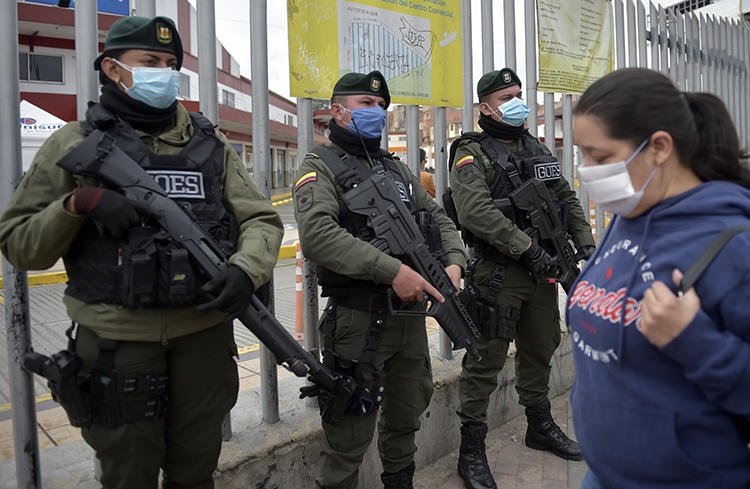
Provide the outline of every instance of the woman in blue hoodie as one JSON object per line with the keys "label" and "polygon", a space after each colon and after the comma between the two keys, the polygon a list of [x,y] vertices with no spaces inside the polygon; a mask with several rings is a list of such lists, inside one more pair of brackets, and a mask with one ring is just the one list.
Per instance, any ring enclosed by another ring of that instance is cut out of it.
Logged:
{"label": "woman in blue hoodie", "polygon": [[574,139],[585,157],[578,176],[597,206],[616,216],[568,296],[567,320],[571,331],[577,375],[571,396],[576,435],[590,469],[582,487],[629,489],[701,488],[746,489],[750,486],[750,449],[735,422],[738,417],[750,418],[750,232],[742,232],[729,242],[697,282],[695,290],[677,299],[674,283],[722,230],[735,225],[750,225],[750,176],[743,164],[736,131],[722,102],[711,94],[680,92],[663,74],[645,69],[621,69],[602,78],[588,87],[574,110]]}

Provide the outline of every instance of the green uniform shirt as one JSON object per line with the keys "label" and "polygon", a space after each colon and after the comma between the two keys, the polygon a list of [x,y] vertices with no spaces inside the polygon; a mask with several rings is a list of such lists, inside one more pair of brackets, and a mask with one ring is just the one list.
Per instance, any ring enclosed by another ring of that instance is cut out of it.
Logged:
{"label": "green uniform shirt", "polygon": [[[76,187],[101,185],[96,179],[75,175],[57,166],[57,162],[85,139],[79,124],[74,122],[66,125],[48,138],[37,153],[29,170],[22,180],[0,220],[0,248],[8,261],[19,269],[38,270],[49,268],[68,251],[86,217],[69,214],[62,204]],[[225,144],[222,184],[225,207],[236,216],[238,227],[237,251],[228,260],[247,273],[256,289],[268,281],[275,265],[284,228],[279,216],[253,183],[239,157],[222,134],[216,134]],[[100,303],[88,304],[66,295],[63,299],[72,320],[90,327],[100,336],[113,339],[135,341],[162,341],[205,329],[221,322],[227,314],[219,311],[198,312],[195,307],[130,309],[120,306]],[[153,153],[171,155],[178,154],[192,137],[194,129],[187,111],[178,103],[175,127],[157,136],[136,132]]]}
{"label": "green uniform shirt", "polygon": [[[495,181],[496,171],[502,171],[483,150],[480,143],[473,140],[467,139],[460,142],[451,165],[450,180],[453,196],[460,224],[470,231],[481,240],[493,246],[499,251],[516,259],[530,246],[531,238],[520,229],[493,204],[489,186]],[[576,247],[595,244],[592,236],[589,222],[568,182],[561,176],[559,182],[554,191],[561,202],[567,204],[568,214],[568,231],[572,236]],[[522,138],[510,143],[503,143],[509,151],[516,152],[523,149]],[[456,163],[468,156],[474,160],[466,163],[455,169]]]}
{"label": "green uniform shirt", "polygon": [[[347,207],[342,198],[344,191],[335,181],[335,176],[322,159],[312,153],[308,153],[300,167],[299,173],[301,177],[295,190],[295,214],[299,229],[299,237],[305,256],[320,265],[337,273],[356,279],[371,281],[380,284],[390,285],[396,275],[401,264],[400,260],[380,251],[368,243],[355,237],[339,225],[339,213]],[[404,164],[397,161],[402,176],[407,187],[412,186],[413,199],[417,209],[423,208],[431,212],[440,229],[442,242],[446,258],[446,266],[456,264],[465,269],[466,261],[464,246],[453,224],[443,211],[423,188],[418,177],[414,176]],[[360,158],[363,163],[369,167],[367,160]]]}

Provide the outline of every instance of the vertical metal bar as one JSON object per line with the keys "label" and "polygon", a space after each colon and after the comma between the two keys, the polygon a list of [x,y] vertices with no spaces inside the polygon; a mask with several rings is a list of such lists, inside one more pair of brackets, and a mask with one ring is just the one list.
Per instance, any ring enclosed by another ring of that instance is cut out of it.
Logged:
{"label": "vertical metal bar", "polygon": [[409,105],[405,107],[406,115],[406,127],[407,149],[407,163],[412,172],[419,177],[420,169],[420,150],[420,107],[417,105]]}
{"label": "vertical metal bar", "polygon": [[482,68],[484,74],[494,70],[494,54],[493,31],[493,17],[492,0],[481,0],[481,21],[482,55]]}
{"label": "vertical metal bar", "polygon": [[686,79],[685,72],[686,74],[685,49],[685,39],[683,15],[679,14],[675,10],[677,40],[676,45],[677,58],[676,84],[679,89],[684,90],[686,89]]}
{"label": "vertical metal bar", "polygon": [[626,0],[628,44],[628,59],[627,66],[632,67],[638,67],[637,50],[637,34],[639,31],[636,27],[635,6],[632,0]]}
{"label": "vertical metal bar", "polygon": [[729,78],[730,76],[728,43],[729,45],[728,34],[728,26],[726,20],[722,18],[720,31],[722,64],[722,73],[721,77],[722,83],[722,95],[721,97],[725,104],[729,105],[730,91]]}
{"label": "vertical metal bar", "polygon": [[504,3],[504,26],[503,24],[505,47],[505,61],[504,66],[512,69],[516,72],[516,44],[515,21],[515,0],[505,0]]}
{"label": "vertical metal bar", "polygon": [[[36,409],[34,398],[33,375],[21,367],[21,355],[31,351],[31,340],[28,291],[26,272],[14,268],[3,256],[2,267],[4,281],[5,319],[7,340],[8,366],[10,381],[16,477],[17,488],[42,488],[39,450],[36,423]],[[18,32],[17,1],[5,0],[1,3],[5,12],[0,18],[0,65],[7,67],[0,71],[0,98],[7,106],[0,114],[0,146],[3,152],[4,162],[0,166],[0,212],[5,211],[12,195],[21,179],[22,173],[22,160],[19,103],[18,58]]]}
{"label": "vertical metal bar", "polygon": [[616,68],[618,69],[626,67],[625,43],[624,30],[625,30],[624,17],[622,0],[613,0],[615,11],[615,30]]}
{"label": "vertical metal bar", "polygon": [[719,45],[718,28],[715,17],[711,16],[710,21],[709,37],[708,38],[709,52],[711,60],[711,93],[720,96],[720,80],[719,76],[720,66],[720,54]]}
{"label": "vertical metal bar", "polygon": [[536,137],[538,133],[538,120],[537,113],[538,109],[537,96],[537,80],[536,51],[535,0],[525,0],[524,10],[525,20],[524,36],[525,35],[526,101],[530,108],[530,112],[527,119],[528,129],[531,135]]}
{"label": "vertical metal bar", "polygon": [[679,82],[678,68],[679,64],[678,59],[679,54],[678,41],[676,30],[676,18],[672,9],[667,10],[668,20],[669,43],[670,55],[670,61],[669,76],[678,88],[680,87]]}
{"label": "vertical metal bar", "polygon": [[569,183],[573,186],[574,166],[573,137],[573,115],[572,111],[573,103],[571,94],[564,94],[562,98],[562,121],[563,143],[563,157],[562,161],[563,165],[562,173]]}
{"label": "vertical metal bar", "polygon": [[650,24],[650,33],[651,61],[650,68],[654,70],[659,70],[660,65],[659,60],[659,50],[660,44],[659,35],[659,14],[654,5],[653,2],[649,2]]}
{"label": "vertical metal bar", "polygon": [[693,44],[692,48],[693,56],[693,62],[691,66],[693,70],[693,90],[697,92],[701,90],[701,50],[700,27],[700,21],[697,15],[691,13],[690,18],[690,23],[692,27],[690,38]]}
{"label": "vertical metal bar", "polygon": [[471,0],[461,0],[461,25],[463,81],[463,101],[462,124],[462,132],[473,131],[474,129],[473,91],[472,66],[472,39],[471,34],[472,30],[471,21]]}
{"label": "vertical metal bar", "polygon": [[[271,172],[269,114],[267,27],[267,0],[254,0],[250,5],[251,64],[252,98],[253,159],[258,177],[256,183],[261,191],[268,199],[271,195],[270,176]],[[266,346],[261,344],[261,381],[262,419],[269,424],[279,422],[278,389],[278,380],[275,356]],[[270,310],[273,314],[273,287],[271,283],[271,299]],[[215,39],[210,46],[215,48]]]}
{"label": "vertical metal bar", "polygon": [[734,20],[732,23],[732,60],[733,66],[732,87],[731,92],[733,95],[732,100],[735,119],[735,123],[739,128],[740,124],[741,103],[740,102],[740,86],[739,81],[740,77],[739,52],[740,51],[738,34],[739,32],[739,26],[738,21]]}
{"label": "vertical metal bar", "polygon": [[686,78],[686,82],[685,86],[687,91],[695,91],[695,83],[693,74],[694,58],[694,45],[693,32],[692,17],[690,13],[686,13],[684,16],[685,36],[685,44]]}
{"label": "vertical metal bar", "polygon": [[136,15],[143,17],[156,17],[156,0],[136,0]]}
{"label": "vertical metal bar", "polygon": [[646,21],[645,8],[642,2],[638,1],[636,5],[637,11],[637,26],[638,37],[637,41],[638,45],[638,67],[648,67],[647,48],[647,36],[648,30],[646,26]]}
{"label": "vertical metal bar", "polygon": [[[435,141],[434,154],[436,199],[439,205],[442,205],[442,200],[445,189],[448,185],[448,153],[446,123],[446,107],[435,107],[434,112]],[[453,357],[451,340],[441,329],[439,336],[439,353],[441,358],[446,359],[450,359]]]}
{"label": "vertical metal bar", "polygon": [[[302,266],[303,284],[302,282],[303,337],[306,350],[310,351],[319,360],[319,344],[317,331],[318,313],[318,293],[316,267],[312,261],[303,255]],[[299,98],[298,103],[298,132],[297,136],[298,154],[298,168],[307,153],[311,151],[314,145],[313,130],[313,117],[312,98]],[[308,398],[305,403],[309,408],[318,406],[318,399]]]}
{"label": "vertical metal bar", "polygon": [[747,148],[750,144],[750,53],[750,24],[743,23],[741,31],[741,57],[743,61],[743,80],[741,93],[742,97],[741,105],[743,109],[741,142],[743,140],[743,147]]}
{"label": "vertical metal bar", "polygon": [[[218,124],[218,91],[215,18],[215,0],[201,0],[197,5],[198,64],[199,76],[199,104],[200,110],[213,124]],[[252,150],[255,154],[255,142]]]}
{"label": "vertical metal bar", "polygon": [[544,120],[545,122],[544,129],[545,145],[549,148],[553,155],[556,155],[555,132],[554,97],[554,93],[546,92],[544,94]]}
{"label": "vertical metal bar", "polygon": [[734,39],[734,33],[735,21],[727,19],[727,42],[728,64],[728,83],[727,106],[735,126],[737,123],[736,113],[737,109],[736,100],[736,61]]}
{"label": "vertical metal bar", "polygon": [[78,120],[84,120],[89,101],[98,101],[98,90],[97,73],[92,68],[92,64],[98,53],[97,0],[78,0],[75,5],[74,19],[75,23],[75,32],[76,76],[77,80],[76,97],[77,116]]}
{"label": "vertical metal bar", "polygon": [[699,90],[704,91],[709,91],[709,74],[707,42],[706,43],[707,26],[704,15],[701,13],[698,18],[698,40],[700,44],[698,55],[699,75],[698,82]]}
{"label": "vertical metal bar", "polygon": [[665,10],[660,8],[658,11],[659,21],[659,29],[660,57],[659,70],[667,76],[669,73],[669,57],[668,46],[669,40],[667,25],[667,20],[668,12]]}

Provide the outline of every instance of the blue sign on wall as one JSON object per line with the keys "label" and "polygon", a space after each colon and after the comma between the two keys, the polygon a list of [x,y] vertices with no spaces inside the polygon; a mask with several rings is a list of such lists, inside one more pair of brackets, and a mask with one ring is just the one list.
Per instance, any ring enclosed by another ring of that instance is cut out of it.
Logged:
{"label": "blue sign on wall", "polygon": [[[130,15],[130,0],[97,0],[97,10],[102,13],[112,14],[126,16]],[[58,0],[24,0],[31,3],[36,3],[56,6],[58,4]],[[75,6],[75,2],[71,0],[69,8],[73,8]]]}

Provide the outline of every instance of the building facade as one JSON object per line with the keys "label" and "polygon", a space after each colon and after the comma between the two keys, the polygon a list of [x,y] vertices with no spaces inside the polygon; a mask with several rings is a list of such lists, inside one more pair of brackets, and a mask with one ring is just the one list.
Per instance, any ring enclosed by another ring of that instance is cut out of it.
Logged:
{"label": "building facade", "polygon": [[[76,82],[74,9],[57,7],[57,0],[18,0],[18,38],[20,100],[25,100],[66,121],[76,120]],[[252,155],[252,110],[251,80],[241,75],[239,65],[217,38],[216,47],[219,113],[219,128],[227,137],[252,174],[255,166]],[[272,188],[288,187],[293,183],[298,165],[297,138],[297,103],[269,90],[269,118],[272,182]],[[196,10],[185,0],[156,0],[156,15],[169,17],[175,21],[185,51],[180,77],[179,101],[190,111],[199,111],[198,45]],[[108,30],[116,20],[131,13],[134,7],[134,0],[98,0],[98,32],[100,53]],[[316,143],[325,142],[325,124],[314,123],[314,138]]]}

